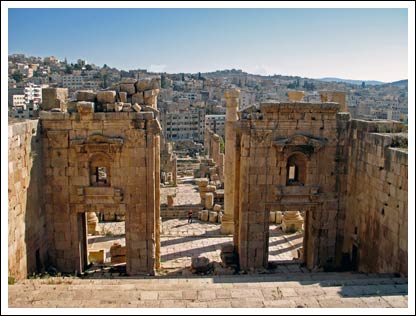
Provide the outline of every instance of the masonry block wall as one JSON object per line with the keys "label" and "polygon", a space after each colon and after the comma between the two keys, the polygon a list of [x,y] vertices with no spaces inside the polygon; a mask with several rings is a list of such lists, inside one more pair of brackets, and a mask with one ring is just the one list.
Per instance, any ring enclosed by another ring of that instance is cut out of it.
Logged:
{"label": "masonry block wall", "polygon": [[[337,165],[336,156],[338,142],[337,127],[337,114],[340,106],[335,103],[283,103],[269,102],[261,104],[259,110],[242,111],[236,129],[237,133],[235,147],[236,155],[233,162],[237,181],[234,192],[235,205],[234,220],[234,243],[239,255],[240,267],[244,269],[266,267],[268,262],[269,220],[269,211],[282,211],[286,210],[305,211],[306,216],[304,245],[305,251],[305,262],[309,268],[335,263],[336,236],[337,232],[336,225],[338,210],[338,194],[336,184]],[[296,166],[296,179],[288,179],[290,165]],[[230,144],[226,144],[226,153]]]}
{"label": "masonry block wall", "polygon": [[[162,183],[171,181],[170,182],[175,185],[177,184],[177,159],[176,155],[173,151],[172,147],[172,143],[164,142],[162,136],[161,140],[160,159],[160,167],[161,179],[160,179]],[[171,174],[171,179],[167,176]]]}
{"label": "masonry block wall", "polygon": [[[158,173],[156,169],[159,165],[159,138],[160,126],[153,112],[126,112],[94,113],[90,102],[78,102],[78,113],[40,112],[45,162],[44,169],[46,182],[44,188],[48,219],[49,251],[52,262],[60,271],[68,272],[83,271],[86,261],[85,213],[112,211],[125,213],[126,220],[127,274],[153,274],[156,263],[156,248],[158,241],[157,225],[159,190]],[[99,169],[106,172],[105,179],[100,179]]]}
{"label": "masonry block wall", "polygon": [[221,152],[221,143],[225,144],[224,143],[223,139],[217,134],[208,128],[206,127],[204,137],[204,148],[209,158],[211,158],[215,163],[215,167],[219,176],[222,182],[224,178],[223,176],[224,162],[224,153]]}
{"label": "masonry block wall", "polygon": [[47,224],[42,196],[43,181],[42,172],[42,145],[38,120],[26,120],[28,121],[10,124],[8,130],[8,198],[9,202],[8,215],[8,275],[18,279],[22,279],[33,273],[40,272],[45,267],[47,260],[47,237],[45,233]]}
{"label": "masonry block wall", "polygon": [[359,120],[352,120],[349,134],[347,192],[345,198],[347,207],[345,221],[345,238],[343,246],[343,251],[348,254],[350,261],[357,264],[357,270],[365,272],[398,272],[407,277],[408,251],[407,241],[408,237],[408,170],[407,133],[400,133],[405,128],[402,123],[390,121],[380,122],[371,122]]}

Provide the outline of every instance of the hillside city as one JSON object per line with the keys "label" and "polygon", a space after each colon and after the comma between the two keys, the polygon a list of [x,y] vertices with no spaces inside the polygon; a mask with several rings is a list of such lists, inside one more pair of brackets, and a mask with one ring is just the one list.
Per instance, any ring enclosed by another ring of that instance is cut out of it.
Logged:
{"label": "hillside city", "polygon": [[95,91],[113,89],[117,83],[128,78],[141,79],[159,77],[161,81],[161,86],[157,101],[162,128],[167,141],[191,139],[197,142],[203,142],[205,126],[224,138],[225,114],[225,105],[224,90],[235,87],[240,88],[239,105],[240,110],[260,103],[270,99],[284,102],[288,100],[288,91],[305,91],[304,102],[319,102],[319,91],[342,91],[346,93],[346,103],[352,118],[365,119],[384,119],[408,122],[408,85],[406,80],[389,83],[369,82],[368,84],[364,81],[360,84],[351,84],[346,81],[331,82],[337,78],[322,80],[281,75],[265,76],[250,74],[236,69],[194,74],[184,73],[171,74],[165,73],[153,73],[143,69],[125,71],[114,68],[105,64],[101,67],[90,63],[86,60],[78,59],[76,63],[69,63],[66,59],[60,60],[54,56],[44,57],[35,57],[22,54],[13,54],[8,56],[8,92],[9,118],[26,118],[37,117],[40,103],[42,105],[42,88],[59,87],[68,89],[69,97],[75,99],[76,90],[90,90]]}

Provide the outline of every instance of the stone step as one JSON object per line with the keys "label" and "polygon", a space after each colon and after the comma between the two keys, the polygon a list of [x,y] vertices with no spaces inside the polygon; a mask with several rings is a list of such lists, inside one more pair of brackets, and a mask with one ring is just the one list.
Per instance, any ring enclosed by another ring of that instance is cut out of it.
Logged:
{"label": "stone step", "polygon": [[391,277],[384,275],[371,275],[348,273],[287,273],[268,275],[240,275],[176,277],[167,276],[161,277],[139,277],[108,279],[55,278],[24,280],[8,286],[9,298],[9,307],[198,307],[329,307],[408,307],[408,290],[407,279]]}
{"label": "stone step", "polygon": [[29,283],[46,284],[51,280],[60,281],[71,281],[71,284],[82,284],[85,282],[89,283],[106,285],[147,283],[150,284],[154,283],[161,284],[187,284],[190,286],[202,284],[218,283],[225,282],[229,283],[272,282],[302,282],[302,284],[320,284],[325,286],[355,285],[360,286],[380,284],[381,285],[407,285],[408,279],[406,278],[373,274],[369,275],[365,274],[345,272],[346,273],[336,272],[328,273],[296,273],[274,274],[251,274],[233,275],[211,276],[192,276],[184,278],[182,277],[158,276],[154,277],[143,276],[121,277],[115,280],[111,279],[92,279],[52,277],[43,279],[31,279],[18,281],[14,286],[24,285]]}

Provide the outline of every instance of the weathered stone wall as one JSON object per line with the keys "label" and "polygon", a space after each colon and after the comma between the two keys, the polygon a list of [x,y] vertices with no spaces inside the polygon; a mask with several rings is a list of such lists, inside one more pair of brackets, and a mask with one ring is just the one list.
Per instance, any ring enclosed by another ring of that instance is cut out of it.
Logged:
{"label": "weathered stone wall", "polygon": [[[210,168],[208,164],[205,168],[209,170],[201,170],[201,176],[204,176],[206,174],[210,174],[212,180],[218,180],[222,182],[224,181],[224,176],[223,172],[224,166],[224,157],[225,159],[224,153],[221,153],[221,142],[224,142],[219,135],[214,133],[213,131],[206,127],[204,137],[204,146],[207,157],[213,161],[215,165]],[[201,163],[201,169],[203,167]],[[215,179],[212,177],[215,176]]]}
{"label": "weathered stone wall", "polygon": [[162,142],[161,150],[160,155],[160,164],[161,182],[164,183],[169,182],[170,184],[177,185],[177,158],[172,149],[172,143]]}
{"label": "weathered stone wall", "polygon": [[370,122],[358,120],[352,120],[348,148],[348,169],[346,202],[345,233],[343,247],[343,252],[348,254],[348,259],[353,262],[353,245],[357,250],[357,267],[359,271],[368,272],[398,272],[407,276],[408,234],[408,173],[407,134],[402,134],[403,124],[398,122]]}
{"label": "weathered stone wall", "polygon": [[346,112],[348,111],[346,103],[346,93],[342,91],[319,91],[321,102],[334,102],[339,104],[340,106],[340,111],[342,112]]}
{"label": "weathered stone wall", "polygon": [[206,129],[205,132],[206,137],[207,141],[206,141],[208,148],[208,156],[213,159],[217,167],[223,168],[224,162],[224,155],[221,151],[221,136],[218,135],[209,129]]}
{"label": "weathered stone wall", "polygon": [[43,270],[47,261],[47,242],[45,212],[42,197],[43,197],[42,156],[39,122],[38,120],[30,120],[9,125],[8,132],[8,196],[9,203],[8,214],[8,274],[18,279],[26,278],[29,274]]}
{"label": "weathered stone wall", "polygon": [[66,111],[66,107],[68,96],[68,89],[66,88],[43,88],[42,91],[42,103],[41,108],[44,110],[58,109],[58,108],[63,111]]}
{"label": "weathered stone wall", "polygon": [[[50,240],[49,251],[52,262],[60,271],[68,272],[83,271],[86,265],[85,212],[96,212],[115,211],[125,213],[126,221],[127,274],[154,274],[154,268],[158,265],[156,249],[159,243],[156,216],[158,219],[159,177],[159,139],[160,125],[154,116],[154,112],[130,112],[94,113],[94,102],[77,101],[78,113],[41,112],[40,117],[43,129],[42,133],[45,162],[44,169],[46,182],[44,188]],[[97,170],[102,167],[106,168],[107,179],[99,183]]]}
{"label": "weathered stone wall", "polygon": [[[333,103],[278,103],[271,102],[261,104],[258,112],[251,109],[240,112],[240,118],[236,126],[235,158],[232,164],[236,178],[234,190],[234,244],[239,255],[240,266],[244,269],[266,267],[268,262],[269,216],[270,211],[306,211],[304,244],[306,265],[310,268],[335,264],[336,234],[336,222],[338,211],[338,193],[336,185],[336,176],[337,172],[336,155],[338,143],[337,126],[337,114],[340,105]],[[288,175],[289,161],[295,161],[298,167],[299,180],[288,184]],[[226,154],[229,147],[233,144],[226,141]]]}

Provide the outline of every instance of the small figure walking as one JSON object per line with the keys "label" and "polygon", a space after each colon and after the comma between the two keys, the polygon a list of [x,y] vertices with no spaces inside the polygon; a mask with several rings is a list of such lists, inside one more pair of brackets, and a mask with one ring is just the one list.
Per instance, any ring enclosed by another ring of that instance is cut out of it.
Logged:
{"label": "small figure walking", "polygon": [[192,223],[192,217],[193,213],[192,210],[189,210],[188,213],[188,223]]}

